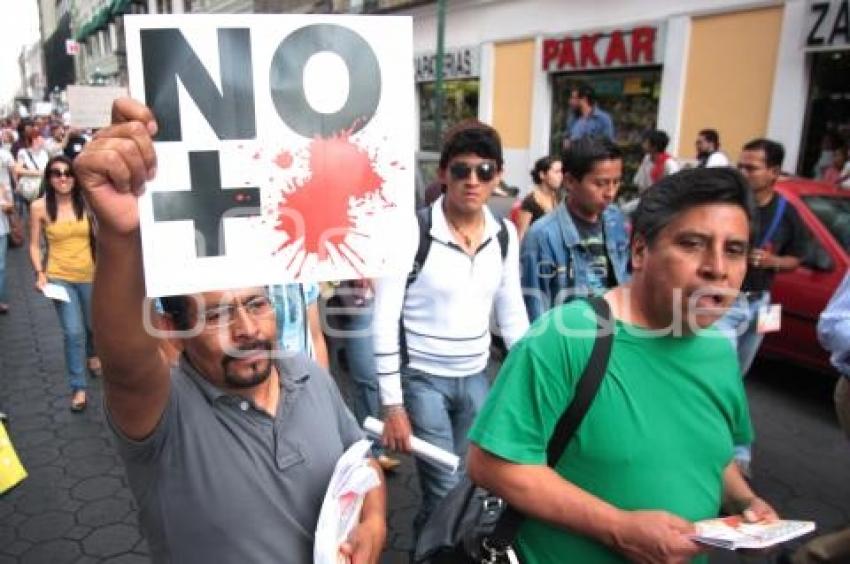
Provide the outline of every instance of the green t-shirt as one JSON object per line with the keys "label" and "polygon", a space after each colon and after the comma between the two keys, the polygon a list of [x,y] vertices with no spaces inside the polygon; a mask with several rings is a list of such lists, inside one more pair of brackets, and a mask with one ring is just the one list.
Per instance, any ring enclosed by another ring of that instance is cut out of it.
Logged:
{"label": "green t-shirt", "polygon": [[[655,336],[648,330],[617,321],[614,343],[605,378],[586,417],[555,468],[558,473],[572,483],[619,508],[629,510],[665,510],[691,521],[714,517],[720,510],[723,470],[733,458],[733,445],[752,443],[752,428],[736,357],[727,338],[712,328],[689,337]],[[546,447],[557,421],[571,401],[595,340],[595,316],[583,299],[552,310],[536,321],[527,334],[512,350],[468,436],[484,450],[518,464],[546,464]],[[596,541],[530,518],[523,524],[516,544],[527,564],[597,563],[624,562],[623,558]]]}

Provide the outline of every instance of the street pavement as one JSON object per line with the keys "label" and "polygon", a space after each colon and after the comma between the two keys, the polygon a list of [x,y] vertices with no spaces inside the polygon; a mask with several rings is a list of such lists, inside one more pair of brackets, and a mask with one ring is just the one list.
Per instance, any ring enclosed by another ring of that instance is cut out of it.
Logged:
{"label": "street pavement", "polygon": [[[73,414],[68,410],[69,394],[64,380],[61,330],[51,303],[33,290],[33,277],[23,248],[9,252],[7,278],[11,313],[0,317],[0,410],[10,414],[10,435],[30,476],[19,486],[0,498],[0,564],[16,562],[42,564],[103,562],[129,564],[148,562],[148,549],[137,528],[136,507],[128,489],[124,471],[103,418],[100,381],[91,380],[89,407],[83,414]],[[757,363],[756,374],[747,381],[757,438],[754,465],[754,481],[757,491],[789,518],[816,519],[822,532],[833,531],[850,523],[850,444],[839,433],[831,405],[830,384],[826,378],[776,363]],[[404,456],[401,468],[389,477],[389,536],[382,564],[405,564],[412,543],[411,524],[419,500],[418,485],[411,461]],[[712,563],[751,562],[772,562],[776,555],[741,558],[723,554],[712,556]],[[343,378],[339,386],[348,394],[349,383]]]}

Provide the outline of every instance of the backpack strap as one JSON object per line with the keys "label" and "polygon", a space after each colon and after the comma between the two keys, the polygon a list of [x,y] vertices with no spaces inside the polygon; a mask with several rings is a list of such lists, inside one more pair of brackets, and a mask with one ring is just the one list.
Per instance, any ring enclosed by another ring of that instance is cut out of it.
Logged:
{"label": "backpack strap", "polygon": [[432,224],[433,205],[416,211],[416,215],[419,231],[419,240],[417,249],[411,270],[408,275],[406,284],[406,288],[409,288],[417,278],[419,273],[422,269],[431,247],[432,239],[430,232]]}
{"label": "backpack strap", "polygon": [[505,261],[508,253],[509,237],[504,216],[500,220],[500,229],[496,235],[500,248],[501,257],[503,262]]}
{"label": "backpack strap", "polygon": [[770,224],[759,243],[758,247],[762,248],[770,242],[775,234],[784,215],[787,205],[787,201],[783,196],[778,195],[777,205]]}

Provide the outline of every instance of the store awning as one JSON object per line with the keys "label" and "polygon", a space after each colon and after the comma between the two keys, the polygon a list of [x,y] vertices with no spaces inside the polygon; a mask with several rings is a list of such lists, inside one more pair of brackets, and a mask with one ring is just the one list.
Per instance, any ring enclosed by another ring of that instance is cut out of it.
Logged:
{"label": "store awning", "polygon": [[91,35],[104,28],[117,16],[126,13],[129,9],[132,0],[113,0],[100,9],[74,33],[74,39],[78,41],[84,41]]}

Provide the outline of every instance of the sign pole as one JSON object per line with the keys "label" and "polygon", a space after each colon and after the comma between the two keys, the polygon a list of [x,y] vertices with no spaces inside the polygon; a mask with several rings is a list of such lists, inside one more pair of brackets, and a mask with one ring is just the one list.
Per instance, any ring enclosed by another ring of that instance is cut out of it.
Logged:
{"label": "sign pole", "polygon": [[435,142],[436,146],[440,151],[442,143],[442,119],[444,103],[444,73],[445,31],[445,0],[438,0],[437,5],[437,39],[436,62],[435,99]]}

